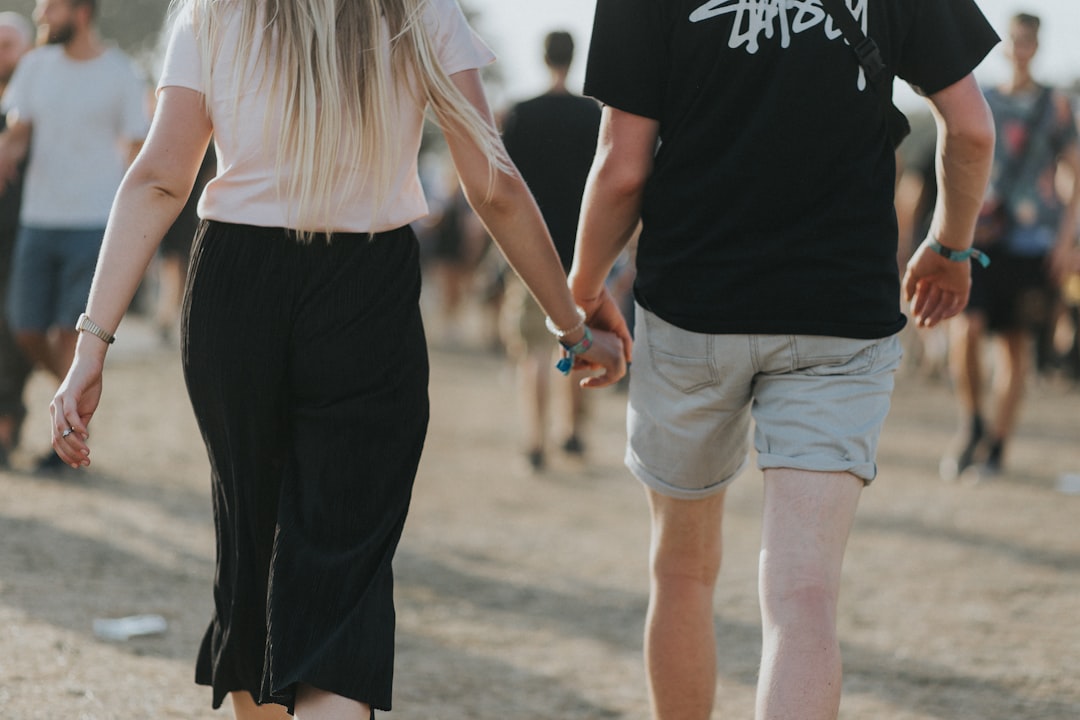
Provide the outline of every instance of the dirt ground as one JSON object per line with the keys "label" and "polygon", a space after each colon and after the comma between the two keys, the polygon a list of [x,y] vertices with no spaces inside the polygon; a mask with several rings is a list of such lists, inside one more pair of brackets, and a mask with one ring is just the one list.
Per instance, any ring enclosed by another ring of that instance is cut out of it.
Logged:
{"label": "dirt ground", "polygon": [[[467,342],[465,348],[433,350],[433,420],[411,515],[397,561],[398,647],[394,718],[454,720],[646,718],[640,638],[647,599],[647,521],[643,492],[621,465],[625,397],[614,390],[593,394],[587,464],[556,458],[542,476],[530,473],[521,453],[513,376],[504,360]],[[1080,472],[1080,390],[1057,381],[1036,383],[1010,459],[1012,472],[994,482],[946,484],[937,478],[937,463],[955,425],[948,385],[907,374],[901,378],[880,451],[880,479],[865,493],[847,557],[840,624],[846,671],[842,717],[888,720],[1074,720],[1080,717],[1080,496],[1057,491],[1059,475]],[[125,321],[107,367],[105,399],[93,429],[94,463],[90,472],[61,479],[36,477],[25,471],[0,472],[0,717],[18,720],[226,718],[209,710],[210,691],[192,684],[192,662],[210,610],[213,557],[207,462],[186,399],[176,350],[162,347],[137,317]],[[756,580],[761,474],[750,470],[735,484],[728,498],[725,563],[715,602],[720,658],[716,718],[750,718],[760,648]],[[94,637],[93,619],[157,613],[169,621],[166,633],[117,643]],[[33,406],[18,467],[45,450],[48,381],[37,375],[30,390]]]}

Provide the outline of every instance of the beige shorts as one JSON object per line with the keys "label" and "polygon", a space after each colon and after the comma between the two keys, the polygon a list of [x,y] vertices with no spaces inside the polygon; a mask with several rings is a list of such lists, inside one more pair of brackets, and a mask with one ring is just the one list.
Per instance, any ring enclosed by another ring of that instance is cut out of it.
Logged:
{"label": "beige shorts", "polygon": [[759,469],[786,468],[824,472],[849,472],[869,483],[877,475],[876,452],[902,352],[897,336],[871,340],[805,335],[775,335],[699,334],[680,329],[638,306],[636,315],[634,360],[630,383],[626,464],[638,479],[660,494],[690,500],[719,492],[737,476],[748,462],[751,419]]}
{"label": "beige shorts", "polygon": [[517,358],[522,356],[543,353],[554,354],[558,346],[555,338],[547,329],[545,324],[546,316],[522,282],[515,277],[508,285],[500,323],[503,339],[511,356]]}

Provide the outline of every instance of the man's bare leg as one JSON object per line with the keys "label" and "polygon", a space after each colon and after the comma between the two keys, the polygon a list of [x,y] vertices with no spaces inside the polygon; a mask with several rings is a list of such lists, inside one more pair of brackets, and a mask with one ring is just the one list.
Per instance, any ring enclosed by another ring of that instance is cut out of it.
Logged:
{"label": "man's bare leg", "polygon": [[864,482],[848,473],[820,473],[774,468],[765,472],[765,494],[759,576],[763,626],[763,655],[757,695],[756,720],[835,720],[839,709],[842,671],[836,619],[842,560]]}
{"label": "man's bare leg", "polygon": [[721,562],[722,548],[721,527],[725,492],[698,500],[678,500],[647,490],[652,511],[651,588],[645,638],[645,659],[653,717],[657,720],[707,720],[711,714],[716,688],[716,646],[713,615],[713,595]]}

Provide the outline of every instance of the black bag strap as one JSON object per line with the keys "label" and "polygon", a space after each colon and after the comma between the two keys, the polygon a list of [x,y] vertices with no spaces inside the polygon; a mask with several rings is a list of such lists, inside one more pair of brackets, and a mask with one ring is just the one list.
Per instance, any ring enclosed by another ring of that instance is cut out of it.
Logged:
{"label": "black bag strap", "polygon": [[892,79],[877,43],[865,34],[848,7],[844,0],[820,0],[824,9],[832,18],[841,31],[845,40],[854,53],[868,80],[878,97],[882,112],[886,120],[890,139],[896,148],[910,132],[910,125],[906,117],[893,103],[891,83]]}
{"label": "black bag strap", "polygon": [[1008,163],[1003,169],[996,184],[998,199],[1004,204],[1009,204],[1014,184],[1019,180],[1029,160],[1028,151],[1032,137],[1046,114],[1052,95],[1052,89],[1047,86],[1043,86],[1038,97],[1025,121],[1025,133],[1021,144],[1010,158]]}

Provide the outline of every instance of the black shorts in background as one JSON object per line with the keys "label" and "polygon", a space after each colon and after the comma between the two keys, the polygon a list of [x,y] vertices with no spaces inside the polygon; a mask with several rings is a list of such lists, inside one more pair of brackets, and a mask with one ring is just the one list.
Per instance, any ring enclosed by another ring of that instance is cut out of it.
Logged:
{"label": "black shorts in background", "polygon": [[1001,250],[989,249],[988,254],[993,260],[987,269],[974,262],[972,269],[972,287],[967,312],[977,311],[985,314],[988,330],[992,332],[1019,330],[1037,332],[1044,328],[1050,320],[1057,292],[1047,270],[1047,258],[1040,256],[1035,257],[1014,255]]}

